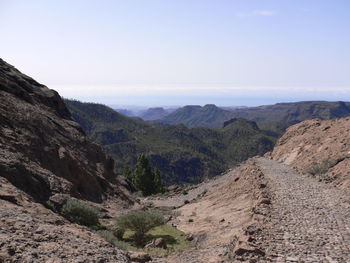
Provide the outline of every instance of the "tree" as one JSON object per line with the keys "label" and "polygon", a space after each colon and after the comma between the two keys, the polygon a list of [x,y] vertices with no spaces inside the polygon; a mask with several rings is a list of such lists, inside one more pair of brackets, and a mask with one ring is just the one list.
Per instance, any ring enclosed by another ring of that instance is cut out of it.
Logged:
{"label": "tree", "polygon": [[149,195],[154,193],[154,175],[150,166],[148,160],[144,154],[140,154],[138,158],[134,173],[136,187],[140,189],[145,196]]}
{"label": "tree", "polygon": [[146,234],[149,230],[157,226],[164,224],[164,219],[163,215],[156,211],[144,211],[141,210],[137,211],[131,211],[124,215],[117,218],[117,224],[118,228],[126,230],[127,228],[135,232],[133,236],[134,240],[137,245],[143,245],[145,240]]}
{"label": "tree", "polygon": [[127,178],[131,178],[131,180],[135,186],[137,188],[142,191],[143,195],[147,196],[153,194],[163,191],[163,187],[160,173],[158,169],[152,170],[152,169],[147,158],[144,154],[140,154],[137,160],[137,163],[133,172],[131,173],[125,172]]}

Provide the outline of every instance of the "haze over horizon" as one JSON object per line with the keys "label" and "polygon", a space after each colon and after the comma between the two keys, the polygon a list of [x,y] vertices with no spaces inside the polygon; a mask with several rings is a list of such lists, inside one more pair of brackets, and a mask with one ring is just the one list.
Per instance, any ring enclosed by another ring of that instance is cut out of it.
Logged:
{"label": "haze over horizon", "polygon": [[306,100],[350,101],[350,34],[349,1],[341,0],[278,1],[274,0],[225,0],[213,1],[205,0],[89,1],[0,0],[0,27],[4,40],[0,42],[1,58],[48,87],[56,90],[64,97],[107,104],[145,106],[171,106],[215,104],[219,106],[249,106]]}

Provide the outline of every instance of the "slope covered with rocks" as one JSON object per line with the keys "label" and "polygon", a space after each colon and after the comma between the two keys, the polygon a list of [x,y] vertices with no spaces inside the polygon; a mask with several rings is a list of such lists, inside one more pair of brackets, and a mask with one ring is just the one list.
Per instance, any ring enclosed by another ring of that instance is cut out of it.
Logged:
{"label": "slope covered with rocks", "polygon": [[280,138],[271,154],[272,159],[293,166],[303,172],[311,174],[321,180],[332,183],[342,188],[350,189],[350,118],[341,118],[332,120],[320,120],[318,119],[305,121],[287,129],[286,133]]}
{"label": "slope covered with rocks", "polygon": [[119,208],[130,206],[133,202],[127,190],[119,181],[114,172],[114,161],[103,153],[101,148],[87,140],[85,134],[78,124],[71,119],[71,115],[57,92],[51,90],[25,75],[12,66],[0,59],[0,243],[0,262],[128,262],[127,257],[119,250],[114,248],[105,241],[83,228],[69,222],[45,207],[48,201],[56,202],[63,198],[76,198],[94,202],[97,206],[103,202],[107,202],[110,207]]}

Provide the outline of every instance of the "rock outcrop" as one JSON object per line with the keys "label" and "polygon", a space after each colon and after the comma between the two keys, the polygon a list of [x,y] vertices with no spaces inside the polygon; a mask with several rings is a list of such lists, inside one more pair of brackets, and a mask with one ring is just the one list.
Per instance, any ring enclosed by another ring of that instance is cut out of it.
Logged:
{"label": "rock outcrop", "polygon": [[312,174],[319,179],[327,182],[331,182],[341,188],[350,189],[350,117],[331,120],[308,120],[288,128],[285,134],[280,138],[271,154],[272,159],[292,166],[303,172]]}
{"label": "rock outcrop", "polygon": [[50,196],[56,193],[66,193],[81,198],[97,202],[101,202],[109,195],[119,194],[124,200],[128,200],[123,191],[114,184],[115,178],[113,160],[105,155],[99,146],[87,141],[85,134],[78,124],[72,120],[69,112],[58,93],[45,87],[29,77],[21,73],[17,69],[0,59],[0,176],[5,177],[14,185],[27,193],[36,200],[42,202],[48,200]]}

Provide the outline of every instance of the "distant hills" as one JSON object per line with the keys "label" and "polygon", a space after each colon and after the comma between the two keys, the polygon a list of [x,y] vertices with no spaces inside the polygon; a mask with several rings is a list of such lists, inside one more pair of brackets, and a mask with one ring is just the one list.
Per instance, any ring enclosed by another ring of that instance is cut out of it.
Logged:
{"label": "distant hills", "polygon": [[157,107],[153,108],[150,108],[140,114],[139,117],[143,119],[144,120],[155,120],[160,119],[166,116],[172,112],[174,110],[169,109],[165,109],[161,107]]}
{"label": "distant hills", "polygon": [[249,107],[235,108],[231,110],[220,108],[214,105],[196,106],[186,106],[181,108],[157,121],[156,122],[160,124],[172,125],[181,123],[189,127],[204,127],[219,128],[223,126],[224,122],[234,118],[242,118],[255,121],[261,129],[270,131],[277,136],[281,135],[287,127],[305,120],[316,118],[324,120],[342,117],[350,116],[350,102],[337,102],[315,101],[304,101],[306,102],[284,103],[280,103],[272,105],[253,107]]}
{"label": "distant hills", "polygon": [[222,127],[223,123],[231,118],[231,112],[227,110],[222,109],[218,107],[213,104],[209,104],[204,106],[193,105],[185,106],[176,110],[176,111],[172,113],[157,121],[157,123],[165,124],[169,125],[180,124],[180,123],[185,125],[188,127],[202,127],[217,128]]}
{"label": "distant hills", "polygon": [[114,110],[128,117],[137,117],[147,121],[157,120],[162,118],[166,116],[176,110],[178,107],[165,108],[161,107],[153,107],[145,109],[133,109],[135,108],[126,109],[114,108],[112,107]]}
{"label": "distant hills", "polygon": [[218,107],[213,104],[208,104],[204,106],[196,105],[189,105],[179,108],[170,114],[167,115],[160,119],[154,121],[153,123],[157,124],[166,125],[170,125],[183,124],[188,127],[198,127],[221,128],[225,121],[229,120],[232,113],[232,109]]}
{"label": "distant hills", "polygon": [[[161,126],[152,124],[141,120],[127,117],[104,105],[91,103],[85,103],[69,100],[64,100],[73,117],[83,128],[91,140],[103,146],[108,153],[115,159],[117,168],[119,172],[127,164],[134,165],[138,154],[145,153],[150,157],[151,164],[161,170],[168,184],[177,183],[194,183],[202,181],[206,177],[213,176],[238,163],[258,154],[263,154],[273,148],[275,139],[267,135],[259,129],[255,122],[237,118],[226,123],[225,127],[218,129],[212,129],[204,127],[189,128],[182,124]],[[207,108],[216,107],[210,104]]]}

